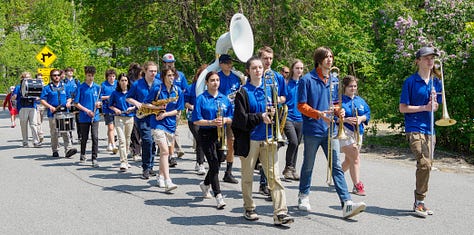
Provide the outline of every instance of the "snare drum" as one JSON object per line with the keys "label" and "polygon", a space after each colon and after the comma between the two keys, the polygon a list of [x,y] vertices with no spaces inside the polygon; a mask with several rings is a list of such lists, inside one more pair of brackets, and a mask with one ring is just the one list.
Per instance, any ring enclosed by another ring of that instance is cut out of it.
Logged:
{"label": "snare drum", "polygon": [[21,93],[23,97],[40,97],[42,92],[43,87],[43,83],[42,79],[24,79],[21,85]]}
{"label": "snare drum", "polygon": [[61,112],[60,113],[56,113],[54,116],[56,124],[56,131],[59,133],[66,133],[70,131],[74,130],[74,114]]}

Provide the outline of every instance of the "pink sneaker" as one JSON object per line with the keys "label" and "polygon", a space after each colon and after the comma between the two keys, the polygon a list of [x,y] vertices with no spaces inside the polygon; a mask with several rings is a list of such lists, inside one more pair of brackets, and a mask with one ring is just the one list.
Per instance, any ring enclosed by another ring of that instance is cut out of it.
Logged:
{"label": "pink sneaker", "polygon": [[354,185],[352,193],[353,193],[360,196],[366,196],[366,192],[365,192],[363,183],[360,181],[358,181],[360,182],[355,185]]}

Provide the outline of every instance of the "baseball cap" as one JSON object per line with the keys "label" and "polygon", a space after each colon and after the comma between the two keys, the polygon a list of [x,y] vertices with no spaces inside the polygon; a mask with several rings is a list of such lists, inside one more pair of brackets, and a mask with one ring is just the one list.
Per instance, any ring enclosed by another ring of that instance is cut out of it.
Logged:
{"label": "baseball cap", "polygon": [[424,56],[431,55],[439,56],[438,50],[436,48],[430,47],[423,47],[417,51],[415,57],[416,55],[416,59],[417,59]]}
{"label": "baseball cap", "polygon": [[223,54],[221,55],[220,55],[219,59],[219,63],[224,63],[231,62],[232,60],[231,56],[227,54]]}
{"label": "baseball cap", "polygon": [[168,63],[175,62],[175,58],[173,54],[169,53],[165,54],[162,58],[162,60],[166,63]]}

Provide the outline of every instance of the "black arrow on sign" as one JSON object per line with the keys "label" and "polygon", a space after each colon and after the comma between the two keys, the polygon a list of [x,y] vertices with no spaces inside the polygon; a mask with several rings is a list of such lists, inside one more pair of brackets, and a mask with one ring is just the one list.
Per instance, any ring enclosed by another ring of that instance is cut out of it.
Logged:
{"label": "black arrow on sign", "polygon": [[47,54],[42,53],[42,57],[41,60],[45,63],[46,58],[48,58],[52,56],[52,54],[48,52]]}

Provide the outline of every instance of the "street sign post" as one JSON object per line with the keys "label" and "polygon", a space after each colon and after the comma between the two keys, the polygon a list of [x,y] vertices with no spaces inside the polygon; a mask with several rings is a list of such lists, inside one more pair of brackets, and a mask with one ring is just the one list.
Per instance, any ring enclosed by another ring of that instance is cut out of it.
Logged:
{"label": "street sign post", "polygon": [[37,71],[37,73],[41,73],[42,74],[43,84],[44,85],[45,85],[49,84],[50,80],[50,74],[51,70],[55,69],[53,68],[38,68]]}
{"label": "street sign post", "polygon": [[157,67],[159,73],[160,71],[160,67],[159,63],[160,65],[159,56],[159,51],[163,49],[162,46],[151,46],[149,47],[148,48],[148,52],[156,51],[157,53]]}
{"label": "street sign post", "polygon": [[45,67],[49,67],[57,58],[55,54],[46,46],[34,57]]}

